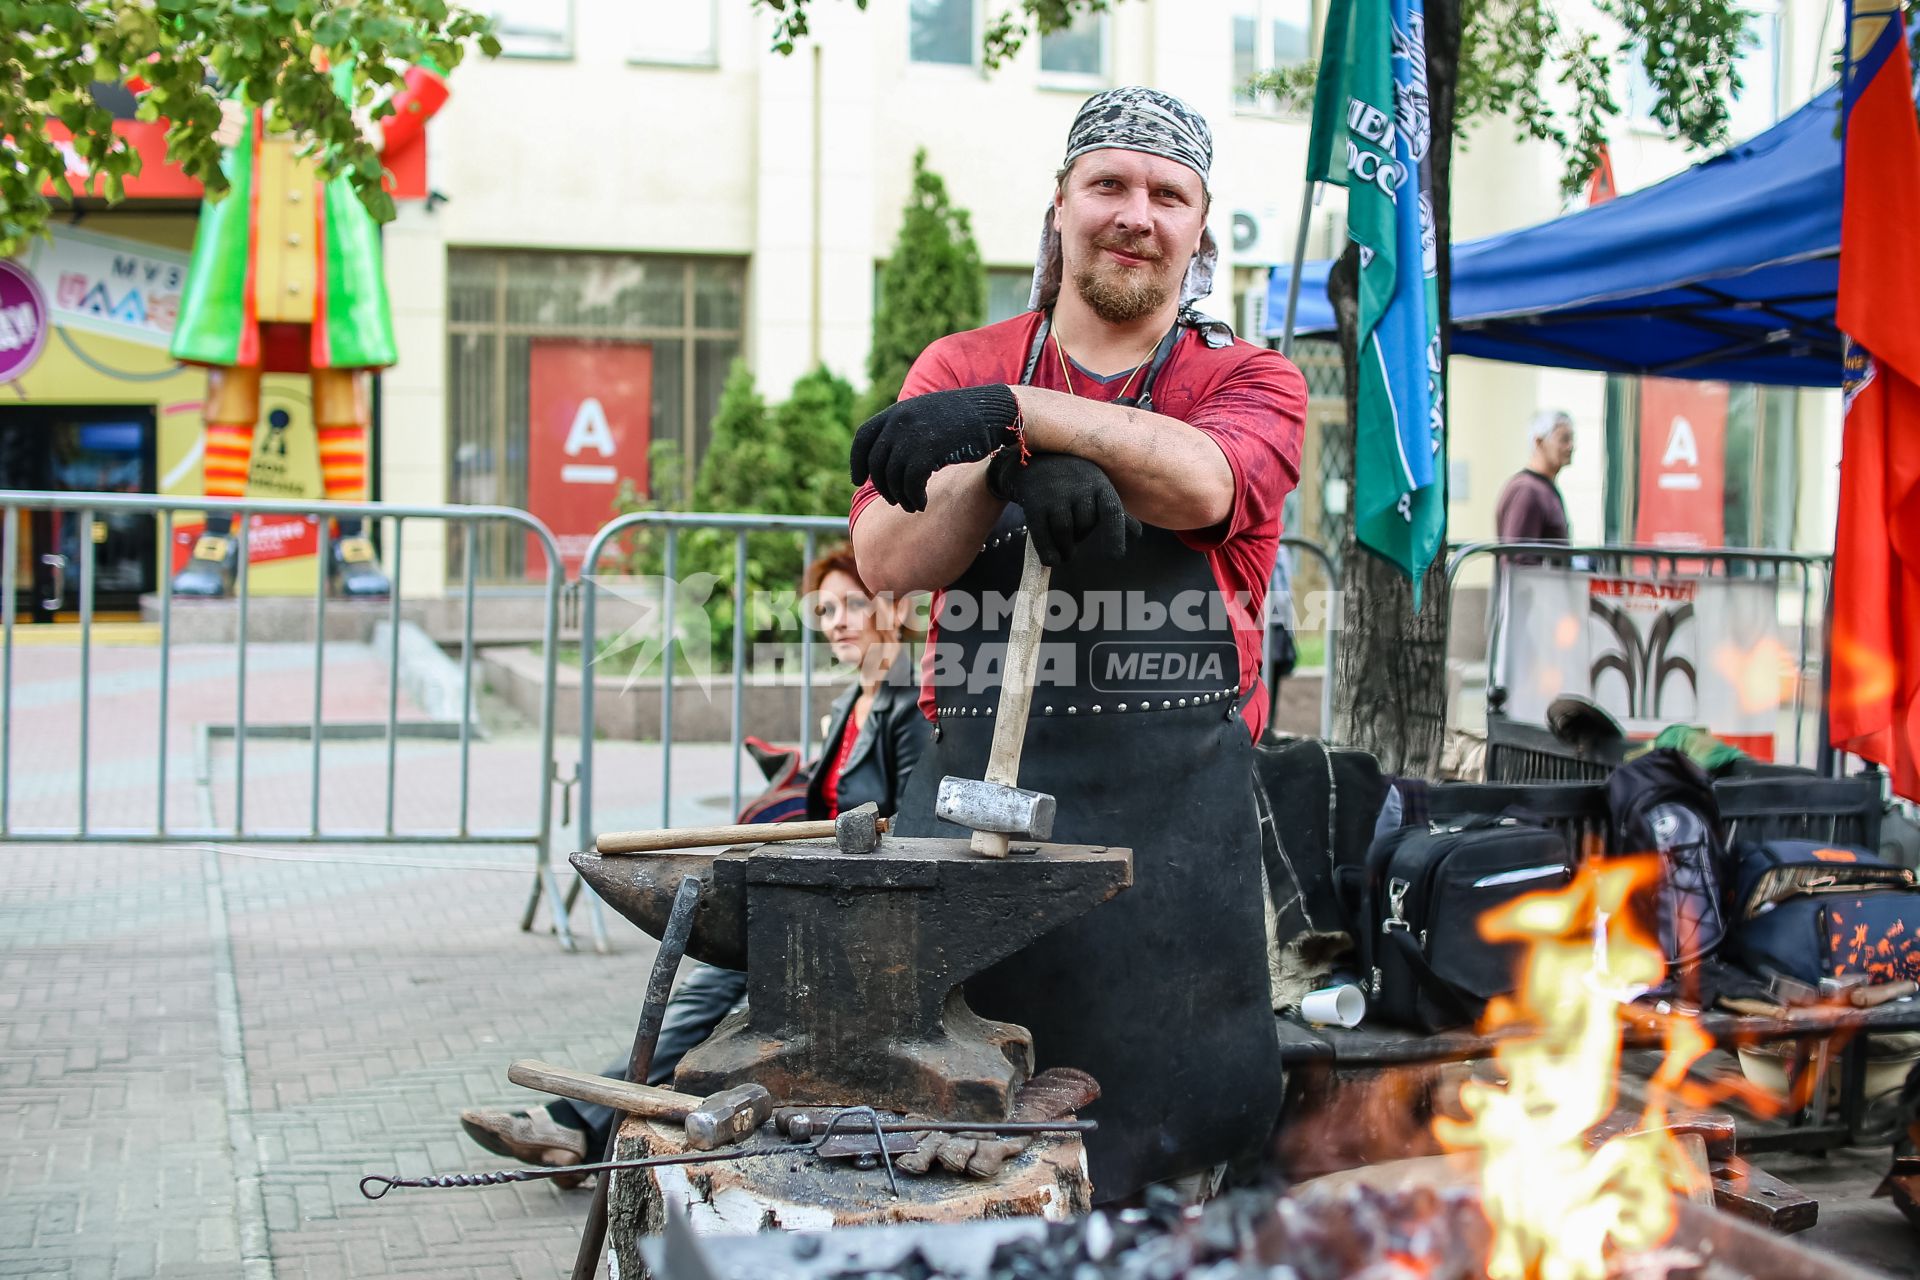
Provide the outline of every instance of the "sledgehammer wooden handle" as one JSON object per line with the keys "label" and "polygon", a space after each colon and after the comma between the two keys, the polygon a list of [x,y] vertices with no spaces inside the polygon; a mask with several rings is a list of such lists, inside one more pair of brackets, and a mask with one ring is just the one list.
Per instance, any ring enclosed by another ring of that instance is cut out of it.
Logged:
{"label": "sledgehammer wooden handle", "polygon": [[[1040,562],[1032,538],[1027,538],[1022,576],[1012,607],[1005,660],[1003,664],[1000,697],[985,776],[985,781],[1016,788],[1045,618],[1051,570]],[[987,857],[1000,858],[1008,855],[1009,839],[1005,833],[975,831],[971,841],[972,851]]]}
{"label": "sledgehammer wooden handle", "polygon": [[[836,823],[832,820],[764,824],[747,824],[602,833],[595,839],[595,851],[603,855],[617,855],[737,844],[836,838]],[[886,818],[877,821],[878,830],[884,832],[888,826]]]}
{"label": "sledgehammer wooden handle", "polygon": [[701,1099],[672,1090],[582,1072],[536,1060],[519,1060],[508,1066],[508,1079],[513,1083],[559,1096],[601,1105],[647,1118],[682,1121],[701,1104]]}

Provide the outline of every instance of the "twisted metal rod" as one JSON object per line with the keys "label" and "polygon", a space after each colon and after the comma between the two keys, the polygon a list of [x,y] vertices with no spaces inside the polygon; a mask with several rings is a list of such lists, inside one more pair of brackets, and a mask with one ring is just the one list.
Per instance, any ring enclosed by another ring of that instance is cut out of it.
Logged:
{"label": "twisted metal rod", "polygon": [[[458,1188],[490,1186],[596,1172],[732,1160],[762,1156],[793,1154],[793,1147],[774,1147],[751,1150],[734,1150],[650,1157],[624,1161],[607,1161],[563,1166],[526,1168],[486,1172],[458,1173],[412,1178],[371,1175],[361,1178],[360,1193],[369,1200],[378,1200],[395,1187],[420,1188]],[[369,1190],[370,1183],[379,1190]]]}

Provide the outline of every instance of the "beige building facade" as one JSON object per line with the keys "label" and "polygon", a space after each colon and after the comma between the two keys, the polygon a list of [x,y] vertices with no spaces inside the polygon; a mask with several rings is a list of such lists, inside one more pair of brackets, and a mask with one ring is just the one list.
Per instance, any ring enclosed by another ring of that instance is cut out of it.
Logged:
{"label": "beige building facade", "polygon": [[[383,376],[381,495],[395,501],[528,503],[544,462],[538,424],[560,394],[542,373],[559,347],[603,347],[624,370],[646,370],[644,440],[675,444],[682,468],[701,451],[729,364],[743,357],[770,399],[819,362],[860,384],[873,320],[875,267],[889,255],[918,148],[968,213],[988,271],[990,319],[1019,311],[1066,130],[1081,100],[1104,86],[1143,82],[1186,98],[1210,117],[1216,134],[1212,224],[1224,258],[1207,310],[1245,327],[1264,298],[1265,269],[1290,258],[1302,203],[1307,121],[1249,102],[1237,89],[1250,74],[1315,53],[1322,14],[1313,0],[1128,0],[1074,32],[1029,43],[991,74],[978,62],[982,27],[1002,6],[981,0],[882,0],[867,9],[819,0],[810,7],[813,35],[786,57],[768,50],[773,18],[740,0],[497,0],[507,56],[464,64],[452,77],[453,98],[431,126],[430,201],[405,207],[385,235],[401,362]],[[1604,527],[1606,378],[1459,359],[1454,363],[1452,538],[1488,535],[1498,486],[1525,458],[1524,422],[1539,405],[1566,407],[1578,422],[1582,448],[1563,482],[1577,538],[1600,538]],[[1473,126],[1455,167],[1455,239],[1467,239],[1558,215],[1558,156],[1495,122]],[[1824,85],[1839,18],[1821,0],[1783,0],[1763,13],[1737,133],[1762,129]],[[1794,546],[1826,545],[1838,435],[1838,393],[1790,393],[1800,491],[1790,500]],[[1616,177],[1624,191],[1675,172],[1694,159],[1645,123],[1626,120],[1612,146]],[[459,570],[433,528],[408,529],[404,590],[434,594]],[[1339,244],[1340,196],[1331,192],[1310,215],[1309,252],[1325,255]],[[524,578],[521,549],[502,543],[479,566],[493,581]],[[1331,498],[1309,459],[1302,502],[1317,517]],[[576,521],[612,514],[600,495],[578,510]],[[1338,403],[1321,399],[1315,416],[1332,420]]]}

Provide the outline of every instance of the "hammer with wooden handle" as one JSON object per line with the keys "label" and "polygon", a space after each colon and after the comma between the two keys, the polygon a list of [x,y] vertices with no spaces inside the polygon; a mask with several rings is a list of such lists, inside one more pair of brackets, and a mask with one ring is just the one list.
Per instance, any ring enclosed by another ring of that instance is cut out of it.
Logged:
{"label": "hammer with wooden handle", "polygon": [[878,816],[876,803],[868,802],[829,820],[758,824],[745,824],[603,833],[595,838],[595,852],[606,856],[750,843],[761,843],[833,838],[842,853],[871,853],[889,826],[889,819]]}
{"label": "hammer with wooden handle", "polygon": [[[1018,775],[1044,627],[1051,570],[1041,562],[1030,536],[1026,545],[1022,575],[1012,607],[1005,658],[1002,665],[1000,699],[983,782],[949,776],[941,780],[935,811],[940,818],[974,828],[970,846],[975,853],[992,858],[1007,857],[1010,834],[1044,839],[1050,834],[1054,805],[1053,797],[1018,789]],[[983,829],[982,813],[987,810],[1004,810],[1000,817],[1014,816],[992,824],[998,829]]]}
{"label": "hammer with wooden handle", "polygon": [[536,1060],[520,1060],[509,1065],[508,1078],[513,1083],[571,1099],[599,1104],[647,1119],[682,1121],[690,1149],[706,1151],[746,1139],[768,1119],[774,1107],[770,1092],[758,1084],[740,1085],[703,1099],[677,1091],[573,1070]]}

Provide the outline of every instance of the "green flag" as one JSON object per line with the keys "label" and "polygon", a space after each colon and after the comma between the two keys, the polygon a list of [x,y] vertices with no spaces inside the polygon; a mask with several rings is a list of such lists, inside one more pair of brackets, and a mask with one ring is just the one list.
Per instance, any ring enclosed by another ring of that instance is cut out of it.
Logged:
{"label": "green flag", "polygon": [[1445,415],[1442,391],[1433,210],[1427,159],[1430,137],[1422,0],[1334,0],[1328,15],[1309,146],[1308,178],[1348,188],[1348,236],[1358,247],[1360,261],[1355,492],[1356,533],[1362,544],[1395,563],[1411,578],[1417,608],[1422,575],[1440,547],[1445,523]]}

